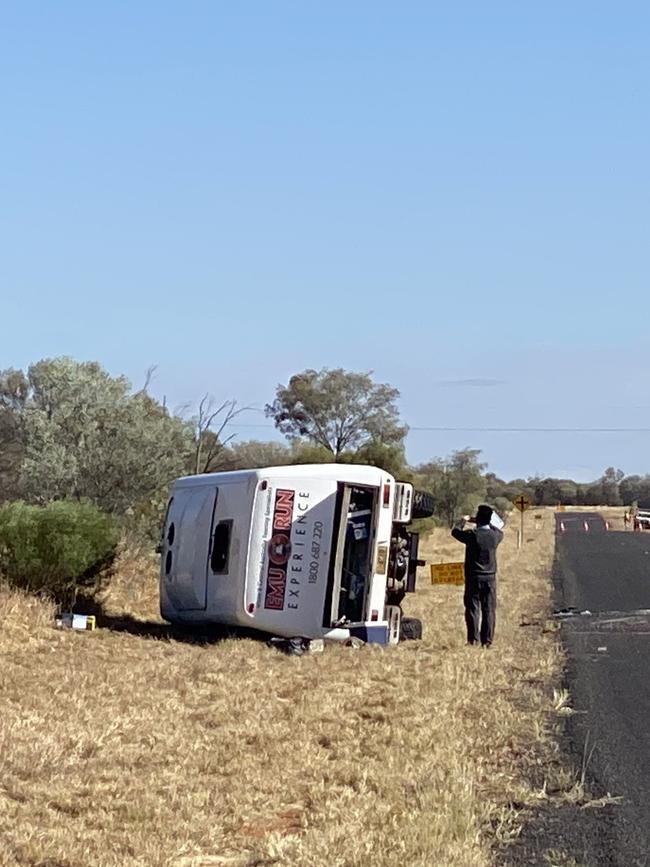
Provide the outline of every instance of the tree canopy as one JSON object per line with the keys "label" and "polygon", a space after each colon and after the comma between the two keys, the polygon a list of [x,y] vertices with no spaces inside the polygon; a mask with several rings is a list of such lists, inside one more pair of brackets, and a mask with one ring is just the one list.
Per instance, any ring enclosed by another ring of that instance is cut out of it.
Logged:
{"label": "tree canopy", "polygon": [[238,442],[233,437],[240,408],[234,399],[218,401],[206,393],[192,417],[172,413],[148,393],[147,386],[134,391],[126,377],[109,375],[99,364],[64,358],[44,359],[30,366],[26,372],[11,369],[0,372],[0,500],[23,500],[34,505],[59,500],[89,500],[107,512],[129,516],[129,524],[150,533],[158,523],[171,479],[186,473],[276,465],[335,461],[373,464],[434,493],[437,520],[450,523],[463,512],[472,512],[482,499],[505,511],[518,494],[525,494],[534,505],[629,505],[635,502],[650,504],[650,476],[627,475],[611,466],[595,482],[581,483],[568,479],[532,477],[507,482],[486,471],[479,449],[463,448],[415,467],[408,466],[403,442],[408,428],[401,423],[397,404],[399,391],[386,383],[376,383],[370,374],[336,369],[304,370],[277,387],[274,401],[265,409],[286,442]]}
{"label": "tree canopy", "polygon": [[291,377],[287,385],[278,385],[274,402],[266,406],[266,415],[273,419],[276,427],[292,441],[303,439],[327,449],[337,461],[344,452],[358,449],[371,441],[390,445],[401,444],[408,428],[400,423],[397,402],[399,391],[386,383],[374,383],[369,373],[354,373],[339,368],[317,370],[308,369]]}
{"label": "tree canopy", "polygon": [[417,480],[420,485],[433,493],[436,516],[450,526],[464,513],[473,513],[481,501],[485,500],[487,491],[486,477],[482,474],[486,466],[478,460],[481,453],[478,449],[465,448],[454,452],[447,458],[437,458],[425,464],[418,466],[415,470]]}
{"label": "tree canopy", "polygon": [[191,425],[174,416],[143,390],[133,393],[125,377],[112,377],[95,362],[76,362],[68,357],[40,361],[29,368],[26,375],[12,371],[0,375],[4,421],[14,437],[14,448],[19,457],[14,495],[19,494],[35,504],[63,498],[88,499],[110,512],[123,512],[139,502],[150,498],[173,478],[185,472],[193,444]]}

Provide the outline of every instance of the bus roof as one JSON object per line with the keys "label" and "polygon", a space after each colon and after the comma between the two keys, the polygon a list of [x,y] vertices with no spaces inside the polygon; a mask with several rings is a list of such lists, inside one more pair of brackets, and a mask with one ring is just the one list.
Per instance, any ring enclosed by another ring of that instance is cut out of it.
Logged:
{"label": "bus roof", "polygon": [[387,472],[376,467],[363,465],[336,463],[320,464],[287,465],[185,476],[176,480],[175,484],[182,487],[200,485],[214,485],[246,481],[252,478],[272,480],[276,478],[299,481],[303,479],[316,478],[325,480],[342,481],[353,484],[380,486],[385,478],[392,478]]}

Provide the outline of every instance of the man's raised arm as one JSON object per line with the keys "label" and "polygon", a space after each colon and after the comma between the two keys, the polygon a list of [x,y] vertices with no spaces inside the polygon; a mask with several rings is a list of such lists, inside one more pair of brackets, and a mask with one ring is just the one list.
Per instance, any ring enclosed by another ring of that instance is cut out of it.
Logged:
{"label": "man's raised arm", "polygon": [[463,529],[468,518],[464,517],[455,523],[451,531],[451,536],[463,544],[467,544],[471,538],[472,534],[469,532]]}

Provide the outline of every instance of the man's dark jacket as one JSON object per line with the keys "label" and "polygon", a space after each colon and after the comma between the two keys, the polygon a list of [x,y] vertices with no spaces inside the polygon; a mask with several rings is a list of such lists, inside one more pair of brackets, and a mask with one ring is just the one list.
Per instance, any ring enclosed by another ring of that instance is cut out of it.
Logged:
{"label": "man's dark jacket", "polygon": [[463,521],[452,529],[451,535],[466,546],[464,570],[466,579],[475,578],[489,579],[495,576],[497,570],[496,549],[503,538],[503,533],[499,530],[490,526],[476,527],[468,530],[463,529],[464,523]]}

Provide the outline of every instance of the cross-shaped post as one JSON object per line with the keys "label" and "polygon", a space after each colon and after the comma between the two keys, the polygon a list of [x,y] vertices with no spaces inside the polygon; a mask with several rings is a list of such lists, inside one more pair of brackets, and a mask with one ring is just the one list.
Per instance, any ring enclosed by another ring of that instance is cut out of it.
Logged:
{"label": "cross-shaped post", "polygon": [[529,500],[524,494],[520,494],[518,497],[514,498],[513,503],[520,512],[520,521],[521,521],[517,548],[522,548],[524,537],[524,514],[529,505]]}

